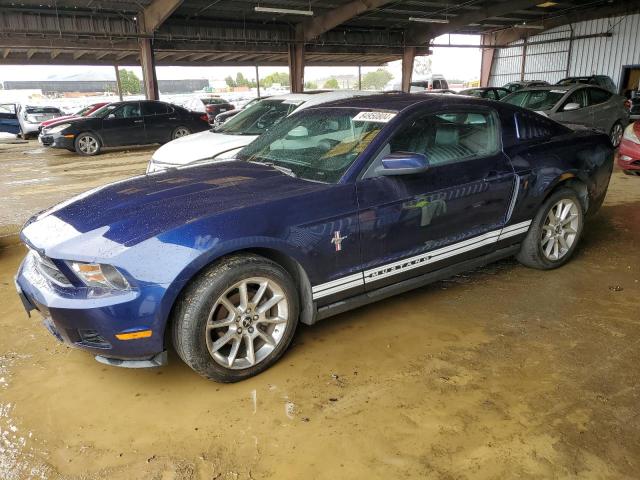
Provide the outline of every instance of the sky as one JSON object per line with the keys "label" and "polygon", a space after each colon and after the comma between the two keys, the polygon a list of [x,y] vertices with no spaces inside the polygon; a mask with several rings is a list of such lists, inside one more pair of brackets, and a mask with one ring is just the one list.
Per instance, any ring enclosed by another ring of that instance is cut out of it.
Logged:
{"label": "sky", "polygon": [[[481,54],[480,49],[468,48],[442,48],[434,47],[432,57],[432,73],[442,74],[449,79],[471,80],[479,78],[480,72]],[[106,79],[111,78],[115,79],[114,67],[104,66],[67,66],[45,65],[30,65],[18,66],[0,66],[0,81],[15,80],[42,80],[52,77],[65,77],[71,75],[82,75],[90,69],[92,73],[97,74]],[[230,75],[235,76],[235,72],[242,72],[246,78],[255,78],[255,67],[157,67],[158,79],[167,80],[195,78],[203,78],[211,80],[221,80]],[[305,67],[305,81],[313,81],[326,78],[332,75],[357,75],[357,67]],[[479,44],[480,36],[462,35],[444,35],[435,40],[435,44]],[[399,61],[389,63],[387,68],[398,80],[401,75],[401,65]],[[260,78],[277,71],[287,71],[287,67],[260,67]],[[379,67],[362,67],[363,76],[368,71],[374,70]],[[125,67],[135,71],[141,78],[141,69],[137,67]]]}

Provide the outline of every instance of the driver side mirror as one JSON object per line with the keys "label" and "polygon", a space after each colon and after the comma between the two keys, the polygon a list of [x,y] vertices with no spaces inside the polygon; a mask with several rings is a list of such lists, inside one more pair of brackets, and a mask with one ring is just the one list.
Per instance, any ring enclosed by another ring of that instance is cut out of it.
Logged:
{"label": "driver side mirror", "polygon": [[114,116],[116,115],[112,113],[108,115],[107,118],[108,119],[113,119],[117,118]]}
{"label": "driver side mirror", "polygon": [[571,102],[573,103],[569,103],[564,106],[563,111],[574,111],[579,109],[582,108],[580,104],[579,103],[575,103]]}
{"label": "driver side mirror", "polygon": [[430,167],[426,155],[418,153],[408,152],[395,152],[387,155],[382,159],[382,165],[376,169],[376,174],[383,176],[390,176],[414,174],[425,172]]}

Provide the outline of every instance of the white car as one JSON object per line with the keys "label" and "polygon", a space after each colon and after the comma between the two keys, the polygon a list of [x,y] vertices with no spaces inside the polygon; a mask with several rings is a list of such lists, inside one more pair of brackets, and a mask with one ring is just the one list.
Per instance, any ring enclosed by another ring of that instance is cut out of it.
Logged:
{"label": "white car", "polygon": [[177,167],[204,161],[218,161],[232,158],[241,149],[285,117],[300,110],[324,103],[360,95],[370,95],[370,92],[352,91],[325,91],[323,92],[309,92],[298,94],[288,94],[270,97],[260,101],[245,109],[215,129],[182,137],[165,144],[154,153],[147,167],[147,173],[162,171],[168,168]]}
{"label": "white car", "polygon": [[[410,84],[410,93],[416,93],[435,90],[436,91],[449,89],[448,83],[444,76],[440,74],[429,74],[429,75],[414,78]],[[385,86],[384,91],[400,91],[402,87],[401,83],[397,81],[392,80]]]}
{"label": "white car", "polygon": [[37,135],[41,123],[52,119],[66,115],[63,111],[56,107],[46,106],[40,106],[18,105],[16,110],[22,138],[26,138],[31,135]]}

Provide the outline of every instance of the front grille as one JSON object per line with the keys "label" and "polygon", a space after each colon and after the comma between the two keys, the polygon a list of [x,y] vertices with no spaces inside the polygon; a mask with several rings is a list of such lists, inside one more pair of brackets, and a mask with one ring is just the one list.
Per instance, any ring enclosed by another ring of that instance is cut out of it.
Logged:
{"label": "front grille", "polygon": [[35,263],[35,267],[45,278],[58,285],[65,287],[71,287],[72,285],[66,276],[62,273],[51,259],[45,256],[40,254],[34,250],[31,250]]}
{"label": "front grille", "polygon": [[49,146],[53,144],[53,137],[51,136],[41,136],[42,145]]}

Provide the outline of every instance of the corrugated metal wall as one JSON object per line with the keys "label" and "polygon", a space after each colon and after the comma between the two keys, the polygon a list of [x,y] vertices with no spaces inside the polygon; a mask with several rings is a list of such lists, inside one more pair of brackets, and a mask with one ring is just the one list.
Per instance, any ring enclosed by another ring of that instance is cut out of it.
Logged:
{"label": "corrugated metal wall", "polygon": [[[618,87],[623,65],[640,65],[640,14],[632,15],[582,22],[573,24],[574,36],[590,35],[610,32],[613,36],[573,40],[571,47],[569,40],[537,45],[528,45],[525,66],[525,80],[539,79],[554,83],[566,76],[601,74],[610,76]],[[500,86],[511,81],[521,80],[523,46],[500,49],[496,52],[489,82],[490,86]],[[571,28],[567,25],[530,37],[529,42],[568,38],[571,34]]]}

